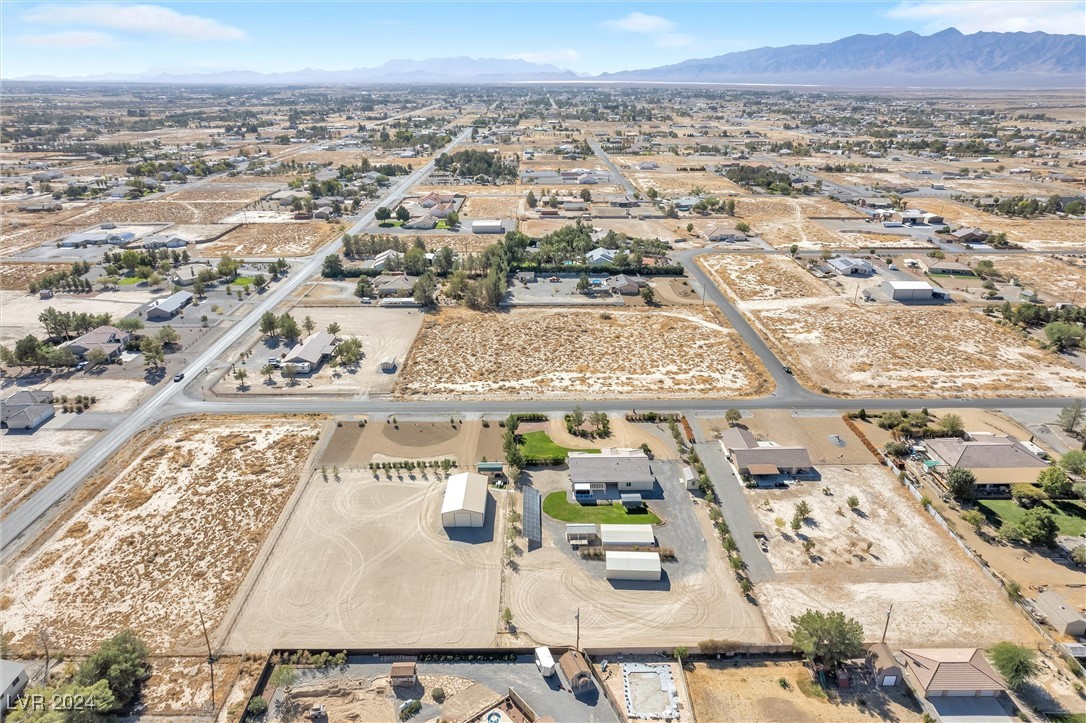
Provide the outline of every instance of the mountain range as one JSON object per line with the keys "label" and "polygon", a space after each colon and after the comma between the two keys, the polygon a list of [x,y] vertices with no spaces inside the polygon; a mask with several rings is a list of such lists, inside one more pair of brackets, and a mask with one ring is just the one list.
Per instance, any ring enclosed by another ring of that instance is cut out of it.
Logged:
{"label": "mountain range", "polygon": [[123,82],[244,85],[309,85],[332,84],[567,82],[573,81],[812,85],[846,87],[1013,88],[1081,88],[1086,82],[1086,36],[1069,34],[980,32],[966,35],[952,28],[925,37],[910,31],[899,34],[853,35],[830,43],[760,48],[651,68],[590,76],[549,65],[514,59],[456,57],[421,60],[393,60],[376,67],[334,71],[311,69],[278,73],[231,71],[211,73],[183,73],[159,72],[71,77],[33,76],[16,79],[30,81]]}

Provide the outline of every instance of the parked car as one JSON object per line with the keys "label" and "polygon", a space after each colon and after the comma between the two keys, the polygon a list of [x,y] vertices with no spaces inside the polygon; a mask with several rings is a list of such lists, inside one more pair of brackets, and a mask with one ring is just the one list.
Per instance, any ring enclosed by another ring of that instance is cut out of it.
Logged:
{"label": "parked car", "polygon": [[173,378],[173,380],[176,384],[176,382],[180,382],[184,379],[185,375],[184,373],[177,373]]}
{"label": "parked car", "polygon": [[327,717],[325,705],[323,704],[315,704],[305,713],[305,717],[310,720],[316,720],[323,719]]}

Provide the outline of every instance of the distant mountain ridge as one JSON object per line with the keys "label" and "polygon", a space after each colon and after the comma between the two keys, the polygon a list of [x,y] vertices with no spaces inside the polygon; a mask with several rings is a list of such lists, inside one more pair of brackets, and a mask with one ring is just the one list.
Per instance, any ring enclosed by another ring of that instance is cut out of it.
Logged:
{"label": "distant mountain ridge", "polygon": [[648,69],[605,74],[598,77],[607,80],[746,83],[751,82],[831,85],[883,85],[895,87],[1012,87],[1082,87],[1086,82],[1086,35],[1057,35],[1040,32],[980,32],[968,36],[952,28],[925,37],[910,31],[899,34],[853,35],[830,43],[761,48]]}
{"label": "distant mountain ridge", "polygon": [[761,48],[670,65],[589,76],[550,65],[512,59],[458,57],[421,60],[392,60],[376,67],[334,71],[311,69],[278,73],[228,71],[213,73],[118,73],[72,78],[34,76],[17,79],[29,81],[113,82],[261,85],[559,82],[578,81],[810,85],[852,87],[1011,88],[1080,88],[1086,85],[1086,35],[1013,32],[982,32],[966,35],[952,28],[925,37],[909,30],[900,34],[854,35],[830,43]]}

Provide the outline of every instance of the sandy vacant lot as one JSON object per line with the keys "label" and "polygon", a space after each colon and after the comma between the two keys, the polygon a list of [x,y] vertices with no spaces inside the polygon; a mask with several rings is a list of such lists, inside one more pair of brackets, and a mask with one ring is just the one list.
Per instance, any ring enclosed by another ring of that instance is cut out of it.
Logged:
{"label": "sandy vacant lot", "polygon": [[65,651],[86,651],[126,626],[135,630],[154,652],[184,651],[203,643],[196,611],[200,610],[214,630],[296,482],[298,471],[316,441],[321,422],[311,417],[248,418],[242,417],[203,417],[176,421],[149,432],[128,447],[131,460],[100,494],[33,552],[7,567],[3,591],[5,629],[12,633],[15,649],[32,647],[40,630],[48,627],[52,644]]}
{"label": "sandy vacant lot", "polygon": [[462,396],[556,398],[572,396],[682,398],[721,393],[746,397],[769,391],[764,368],[731,328],[723,325],[705,309],[686,308],[681,311],[617,310],[604,312],[567,308],[563,309],[524,309],[501,313],[479,313],[455,308],[427,318],[405,365],[395,391],[402,396]]}
{"label": "sandy vacant lot", "polygon": [[984,256],[995,264],[997,270],[1007,279],[1017,277],[1024,287],[1034,289],[1038,292],[1043,302],[1065,301],[1082,303],[1086,298],[1086,262],[1081,259],[1057,258],[1049,256],[1006,255],[1008,256]]}
{"label": "sandy vacant lot", "polygon": [[488,196],[472,196],[467,199],[460,214],[466,218],[510,218],[516,216],[522,197],[514,195],[500,197]]}
{"label": "sandy vacant lot", "polygon": [[366,471],[344,473],[341,480],[324,481],[319,472],[313,475],[224,643],[229,650],[243,652],[284,646],[314,649],[375,646],[479,647],[492,645],[499,625],[499,595],[504,504],[490,501],[485,528],[446,531],[441,527],[440,510],[445,484],[433,470],[425,477],[376,480]]}
{"label": "sandy vacant lot", "polygon": [[774,196],[738,197],[736,220],[748,223],[754,233],[776,248],[786,249],[795,244],[802,249],[835,248],[849,247],[853,245],[842,237],[829,231],[809,218],[813,216],[835,216],[854,215],[854,213],[835,209],[827,204],[839,205],[825,199],[796,199]]}
{"label": "sandy vacant lot", "polygon": [[186,224],[207,224],[216,223],[222,218],[245,206],[247,202],[240,202],[150,200],[152,201],[123,201],[103,203],[90,209],[80,220],[89,224],[95,224],[107,221],[118,223],[141,222],[147,223],[156,222]]}
{"label": "sandy vacant lot", "polygon": [[[695,663],[685,674],[697,719],[701,721],[735,721],[753,723],[760,721],[818,723],[842,723],[882,721],[912,723],[921,721],[921,711],[902,692],[892,695],[883,690],[866,689],[846,692],[834,700],[809,697],[798,689],[798,680],[810,678],[810,673],[799,663],[790,661],[757,663]],[[779,684],[782,678],[790,685],[786,690]],[[857,703],[861,696],[865,702],[862,707]]]}
{"label": "sandy vacant lot", "polygon": [[[893,602],[895,611],[886,640],[892,645],[969,646],[985,645],[1006,639],[1030,642],[1036,635],[993,582],[986,579],[885,468],[877,465],[819,466],[822,480],[802,483],[785,490],[754,490],[747,494],[768,537],[768,557],[778,579],[758,585],[758,597],[771,629],[785,636],[791,627],[790,617],[807,609],[842,610],[864,625],[867,640],[880,637],[887,607]],[[779,531],[775,519],[790,521],[801,499],[813,509],[797,534],[787,524]],[[858,512],[849,509],[846,500],[854,494],[859,500]],[[809,556],[801,546],[806,539],[816,543]]]}
{"label": "sandy vacant lot", "polygon": [[790,259],[762,254],[725,254],[698,255],[697,262],[711,277],[719,288],[727,295],[739,300],[761,300],[831,296],[829,289]]}
{"label": "sandy vacant lot", "polygon": [[307,256],[313,254],[343,230],[340,225],[321,222],[291,222],[270,224],[243,224],[213,242],[199,245],[194,252],[201,256],[219,256],[223,255],[271,257],[282,256]]}
{"label": "sandy vacant lot", "polygon": [[26,499],[32,495],[69,464],[71,458],[62,454],[31,453],[27,454],[12,454],[5,450],[0,455],[0,518],[5,517],[10,511],[7,505]]}
{"label": "sandy vacant lot", "polygon": [[842,302],[816,303],[751,311],[755,324],[778,347],[803,380],[815,388],[826,387],[834,394],[865,396],[1072,396],[1086,389],[1080,370],[1058,356],[1033,346],[1014,331],[975,311],[953,307],[908,307],[899,305],[857,306]]}

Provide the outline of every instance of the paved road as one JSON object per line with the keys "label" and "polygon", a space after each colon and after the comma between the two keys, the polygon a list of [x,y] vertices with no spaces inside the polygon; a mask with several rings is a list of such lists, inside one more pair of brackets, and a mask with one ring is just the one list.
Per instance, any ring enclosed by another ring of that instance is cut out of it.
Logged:
{"label": "paved road", "polygon": [[631,182],[627,180],[618,167],[595,139],[589,139],[588,144],[596,154],[612,172],[614,180],[620,184],[628,195],[632,195],[637,192]]}
{"label": "paved road", "polygon": [[772,396],[785,406],[823,397],[804,388],[793,376],[784,371],[784,366],[761,337],[750,325],[742,314],[735,308],[695,261],[695,257],[709,252],[702,250],[690,250],[674,253],[673,257],[682,264],[687,274],[689,282],[694,291],[717,306],[747,345],[752,349],[766,367],[776,384],[776,390]]}
{"label": "paved road", "polygon": [[[158,391],[125,417],[123,421],[74,460],[71,465],[11,513],[0,527],[0,550],[7,555],[12,543],[49,509],[102,465],[132,436],[163,417],[162,410],[172,398],[180,397],[181,384],[166,383]],[[229,327],[183,370],[189,382],[222,357],[226,351],[256,324],[262,314],[273,309],[298,287],[319,272],[324,256],[339,250],[342,237],[338,237],[310,258],[302,268],[276,284],[243,319]],[[390,188],[383,199],[384,203],[391,205],[404,196],[409,188],[430,173],[434,165],[431,161],[404,178]],[[375,209],[363,215],[346,233],[356,234],[373,221]],[[470,136],[470,129],[464,131],[447,146],[446,151]]]}

